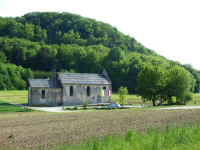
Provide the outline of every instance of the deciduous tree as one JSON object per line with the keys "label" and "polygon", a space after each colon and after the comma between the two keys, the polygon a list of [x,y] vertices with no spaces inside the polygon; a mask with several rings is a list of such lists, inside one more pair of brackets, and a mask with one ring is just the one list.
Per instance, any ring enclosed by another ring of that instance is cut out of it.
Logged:
{"label": "deciduous tree", "polygon": [[118,93],[120,100],[120,102],[122,106],[123,108],[125,104],[125,100],[126,96],[128,93],[127,87],[122,86],[118,89]]}
{"label": "deciduous tree", "polygon": [[163,90],[165,86],[165,73],[164,69],[159,67],[160,66],[152,66],[151,64],[147,64],[141,71],[138,76],[137,82],[138,80],[138,84],[139,83],[136,89],[136,92],[137,90],[139,96],[141,96],[144,101],[152,101],[154,106],[155,106],[155,101],[158,96]]}

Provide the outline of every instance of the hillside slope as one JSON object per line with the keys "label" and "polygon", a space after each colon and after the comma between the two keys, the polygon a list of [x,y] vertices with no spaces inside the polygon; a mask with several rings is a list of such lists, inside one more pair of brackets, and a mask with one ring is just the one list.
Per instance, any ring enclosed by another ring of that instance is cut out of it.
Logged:
{"label": "hillside slope", "polygon": [[108,72],[108,74],[113,83],[113,90],[117,90],[121,86],[127,86],[130,92],[135,92],[135,88],[137,85],[137,80],[138,74],[146,63],[150,63],[154,65],[162,65],[164,69],[168,69],[175,65],[181,66],[188,70],[193,75],[196,80],[195,92],[199,92],[200,88],[200,76],[199,72],[188,65],[183,65],[178,62],[171,61],[162,56],[160,56],[152,50],[146,48],[140,43],[128,35],[125,35],[110,25],[96,20],[69,13],[43,12],[32,12],[21,17],[11,18],[4,18],[0,17],[0,52],[2,53],[2,57],[6,58],[6,62],[0,59],[1,62],[8,63],[12,63],[25,68],[30,68],[31,70],[50,71],[52,65],[57,64],[58,72],[62,69],[68,70],[72,69],[76,72],[81,72],[101,73],[105,67]]}

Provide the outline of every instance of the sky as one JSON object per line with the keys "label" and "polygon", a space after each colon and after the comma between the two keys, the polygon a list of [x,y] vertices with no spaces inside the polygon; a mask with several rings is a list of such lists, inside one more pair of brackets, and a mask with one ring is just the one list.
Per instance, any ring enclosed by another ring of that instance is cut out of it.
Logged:
{"label": "sky", "polygon": [[121,1],[111,0],[60,0],[53,1],[47,0],[0,0],[0,16],[5,17],[14,17],[18,16],[20,17],[29,12],[33,12],[37,11],[42,12],[69,12],[74,14],[78,14],[84,17],[92,18],[109,24],[116,27],[120,31],[125,34],[135,38],[139,42],[146,47],[171,60],[177,61],[183,64],[191,64],[196,69],[200,71],[200,8],[199,10],[200,0],[125,0]]}

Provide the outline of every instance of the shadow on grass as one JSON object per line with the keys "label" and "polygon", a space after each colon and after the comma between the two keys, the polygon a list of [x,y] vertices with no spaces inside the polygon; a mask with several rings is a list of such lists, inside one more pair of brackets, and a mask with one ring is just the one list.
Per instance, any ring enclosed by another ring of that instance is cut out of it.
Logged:
{"label": "shadow on grass", "polygon": [[[172,106],[188,106],[186,104],[178,103],[172,103],[168,104],[163,104],[161,105],[166,107],[169,106],[169,107]],[[160,106],[160,104],[158,105],[158,104],[153,107]]]}
{"label": "shadow on grass", "polygon": [[30,109],[25,109],[21,107],[16,106],[2,101],[0,101],[0,113],[4,113],[15,112],[31,112],[36,110]]}

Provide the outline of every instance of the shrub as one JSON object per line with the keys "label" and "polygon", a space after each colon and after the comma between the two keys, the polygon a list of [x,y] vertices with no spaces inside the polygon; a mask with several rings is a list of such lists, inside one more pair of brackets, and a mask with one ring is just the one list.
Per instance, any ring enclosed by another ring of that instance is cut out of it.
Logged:
{"label": "shrub", "polygon": [[126,96],[128,93],[127,87],[121,86],[118,90],[118,94],[120,99],[120,104],[121,102],[120,106],[121,104],[123,108],[125,104],[125,100]]}
{"label": "shrub", "polygon": [[7,137],[12,138],[16,137],[12,134],[11,134]]}
{"label": "shrub", "polygon": [[87,102],[83,102],[83,107],[85,110],[88,106],[88,103]]}
{"label": "shrub", "polygon": [[77,106],[74,106],[74,110],[77,110],[78,109]]}

